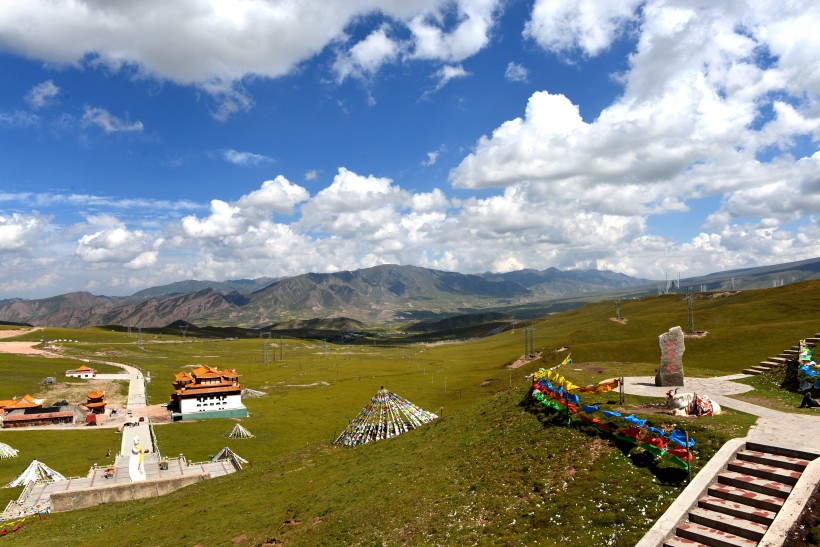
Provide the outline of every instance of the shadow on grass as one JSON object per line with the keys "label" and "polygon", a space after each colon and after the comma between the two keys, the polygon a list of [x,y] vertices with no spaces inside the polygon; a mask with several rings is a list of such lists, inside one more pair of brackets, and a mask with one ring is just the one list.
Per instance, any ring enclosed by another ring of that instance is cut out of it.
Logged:
{"label": "shadow on grass", "polygon": [[[528,393],[519,405],[538,419],[545,428],[562,427],[571,427],[591,437],[597,437],[607,442],[616,448],[637,467],[647,469],[656,479],[661,484],[671,486],[682,486],[690,476],[686,470],[670,465],[664,465],[662,460],[646,450],[626,441],[621,440],[594,427],[577,422],[569,423],[567,414],[545,406]],[[594,405],[605,404],[616,405],[617,401],[594,403]]]}

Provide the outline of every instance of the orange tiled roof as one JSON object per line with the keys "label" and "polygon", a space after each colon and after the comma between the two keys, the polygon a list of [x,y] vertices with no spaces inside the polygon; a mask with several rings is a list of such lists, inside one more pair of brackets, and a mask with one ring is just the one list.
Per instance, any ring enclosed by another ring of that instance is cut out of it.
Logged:
{"label": "orange tiled roof", "polygon": [[88,371],[92,370],[91,368],[85,365],[82,365],[73,370],[81,371],[85,371],[88,370]]}
{"label": "orange tiled roof", "polygon": [[89,408],[97,408],[104,407],[107,403],[107,399],[99,402],[87,402],[85,406]]}
{"label": "orange tiled roof", "polygon": [[216,393],[240,392],[243,387],[239,385],[229,384],[227,385],[219,385],[203,386],[202,388],[193,390],[189,388],[186,389],[176,390],[175,394],[179,397],[196,397]]}
{"label": "orange tiled roof", "polygon": [[104,397],[106,392],[102,391],[91,391],[93,392],[88,392],[87,397],[89,399],[99,399]]}
{"label": "orange tiled roof", "polygon": [[205,365],[200,365],[200,366],[192,370],[191,373],[194,376],[199,378],[214,377],[221,377],[223,372],[218,369]]}
{"label": "orange tiled roof", "polygon": [[42,406],[44,399],[36,399],[27,394],[22,397],[17,399],[13,399],[9,401],[2,401],[1,406],[6,409],[11,409],[34,408]]}

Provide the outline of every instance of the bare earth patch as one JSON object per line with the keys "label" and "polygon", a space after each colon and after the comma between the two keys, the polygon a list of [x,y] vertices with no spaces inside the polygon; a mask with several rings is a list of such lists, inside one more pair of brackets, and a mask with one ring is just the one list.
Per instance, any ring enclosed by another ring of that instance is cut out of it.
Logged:
{"label": "bare earth patch", "polygon": [[120,390],[122,385],[121,381],[111,380],[91,379],[81,383],[73,383],[63,382],[45,386],[45,389],[36,393],[33,397],[46,399],[46,405],[64,400],[73,405],[84,404],[87,400],[87,394],[91,391],[104,391],[108,400],[107,408],[125,408],[127,401],[127,395],[121,393]]}
{"label": "bare earth patch", "polygon": [[542,355],[541,352],[536,352],[535,354],[527,356],[523,356],[507,366],[506,368],[513,369],[519,368],[531,362],[541,358]]}

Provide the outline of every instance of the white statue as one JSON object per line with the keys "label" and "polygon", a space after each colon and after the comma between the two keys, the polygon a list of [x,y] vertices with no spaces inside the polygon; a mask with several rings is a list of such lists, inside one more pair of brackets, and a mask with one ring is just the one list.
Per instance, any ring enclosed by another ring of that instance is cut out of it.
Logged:
{"label": "white statue", "polygon": [[135,436],[133,440],[133,446],[131,452],[129,463],[129,475],[132,482],[143,481],[146,479],[146,475],[144,465],[144,461],[143,450],[140,444],[139,437]]}

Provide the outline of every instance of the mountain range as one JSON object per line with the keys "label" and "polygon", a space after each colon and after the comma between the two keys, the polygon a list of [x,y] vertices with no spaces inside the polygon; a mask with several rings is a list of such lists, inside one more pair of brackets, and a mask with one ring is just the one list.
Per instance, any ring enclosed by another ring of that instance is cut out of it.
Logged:
{"label": "mountain range", "polygon": [[[368,324],[433,322],[459,315],[501,311],[514,318],[516,309],[525,310],[528,315],[555,307],[557,301],[572,300],[582,303],[587,300],[651,294],[660,289],[661,283],[609,271],[593,270],[523,270],[505,273],[462,274],[412,266],[382,265],[370,268],[332,273],[310,273],[279,279],[268,277],[227,281],[185,281],[149,288],[126,297],[109,297],[80,292],[33,300],[13,299],[0,301],[0,322],[75,328],[110,325],[157,328],[179,321],[200,325],[263,328],[311,319],[348,318]],[[819,259],[726,272],[682,280],[676,290],[695,285],[698,290],[737,288],[758,288],[782,282],[817,278],[820,274]]]}

